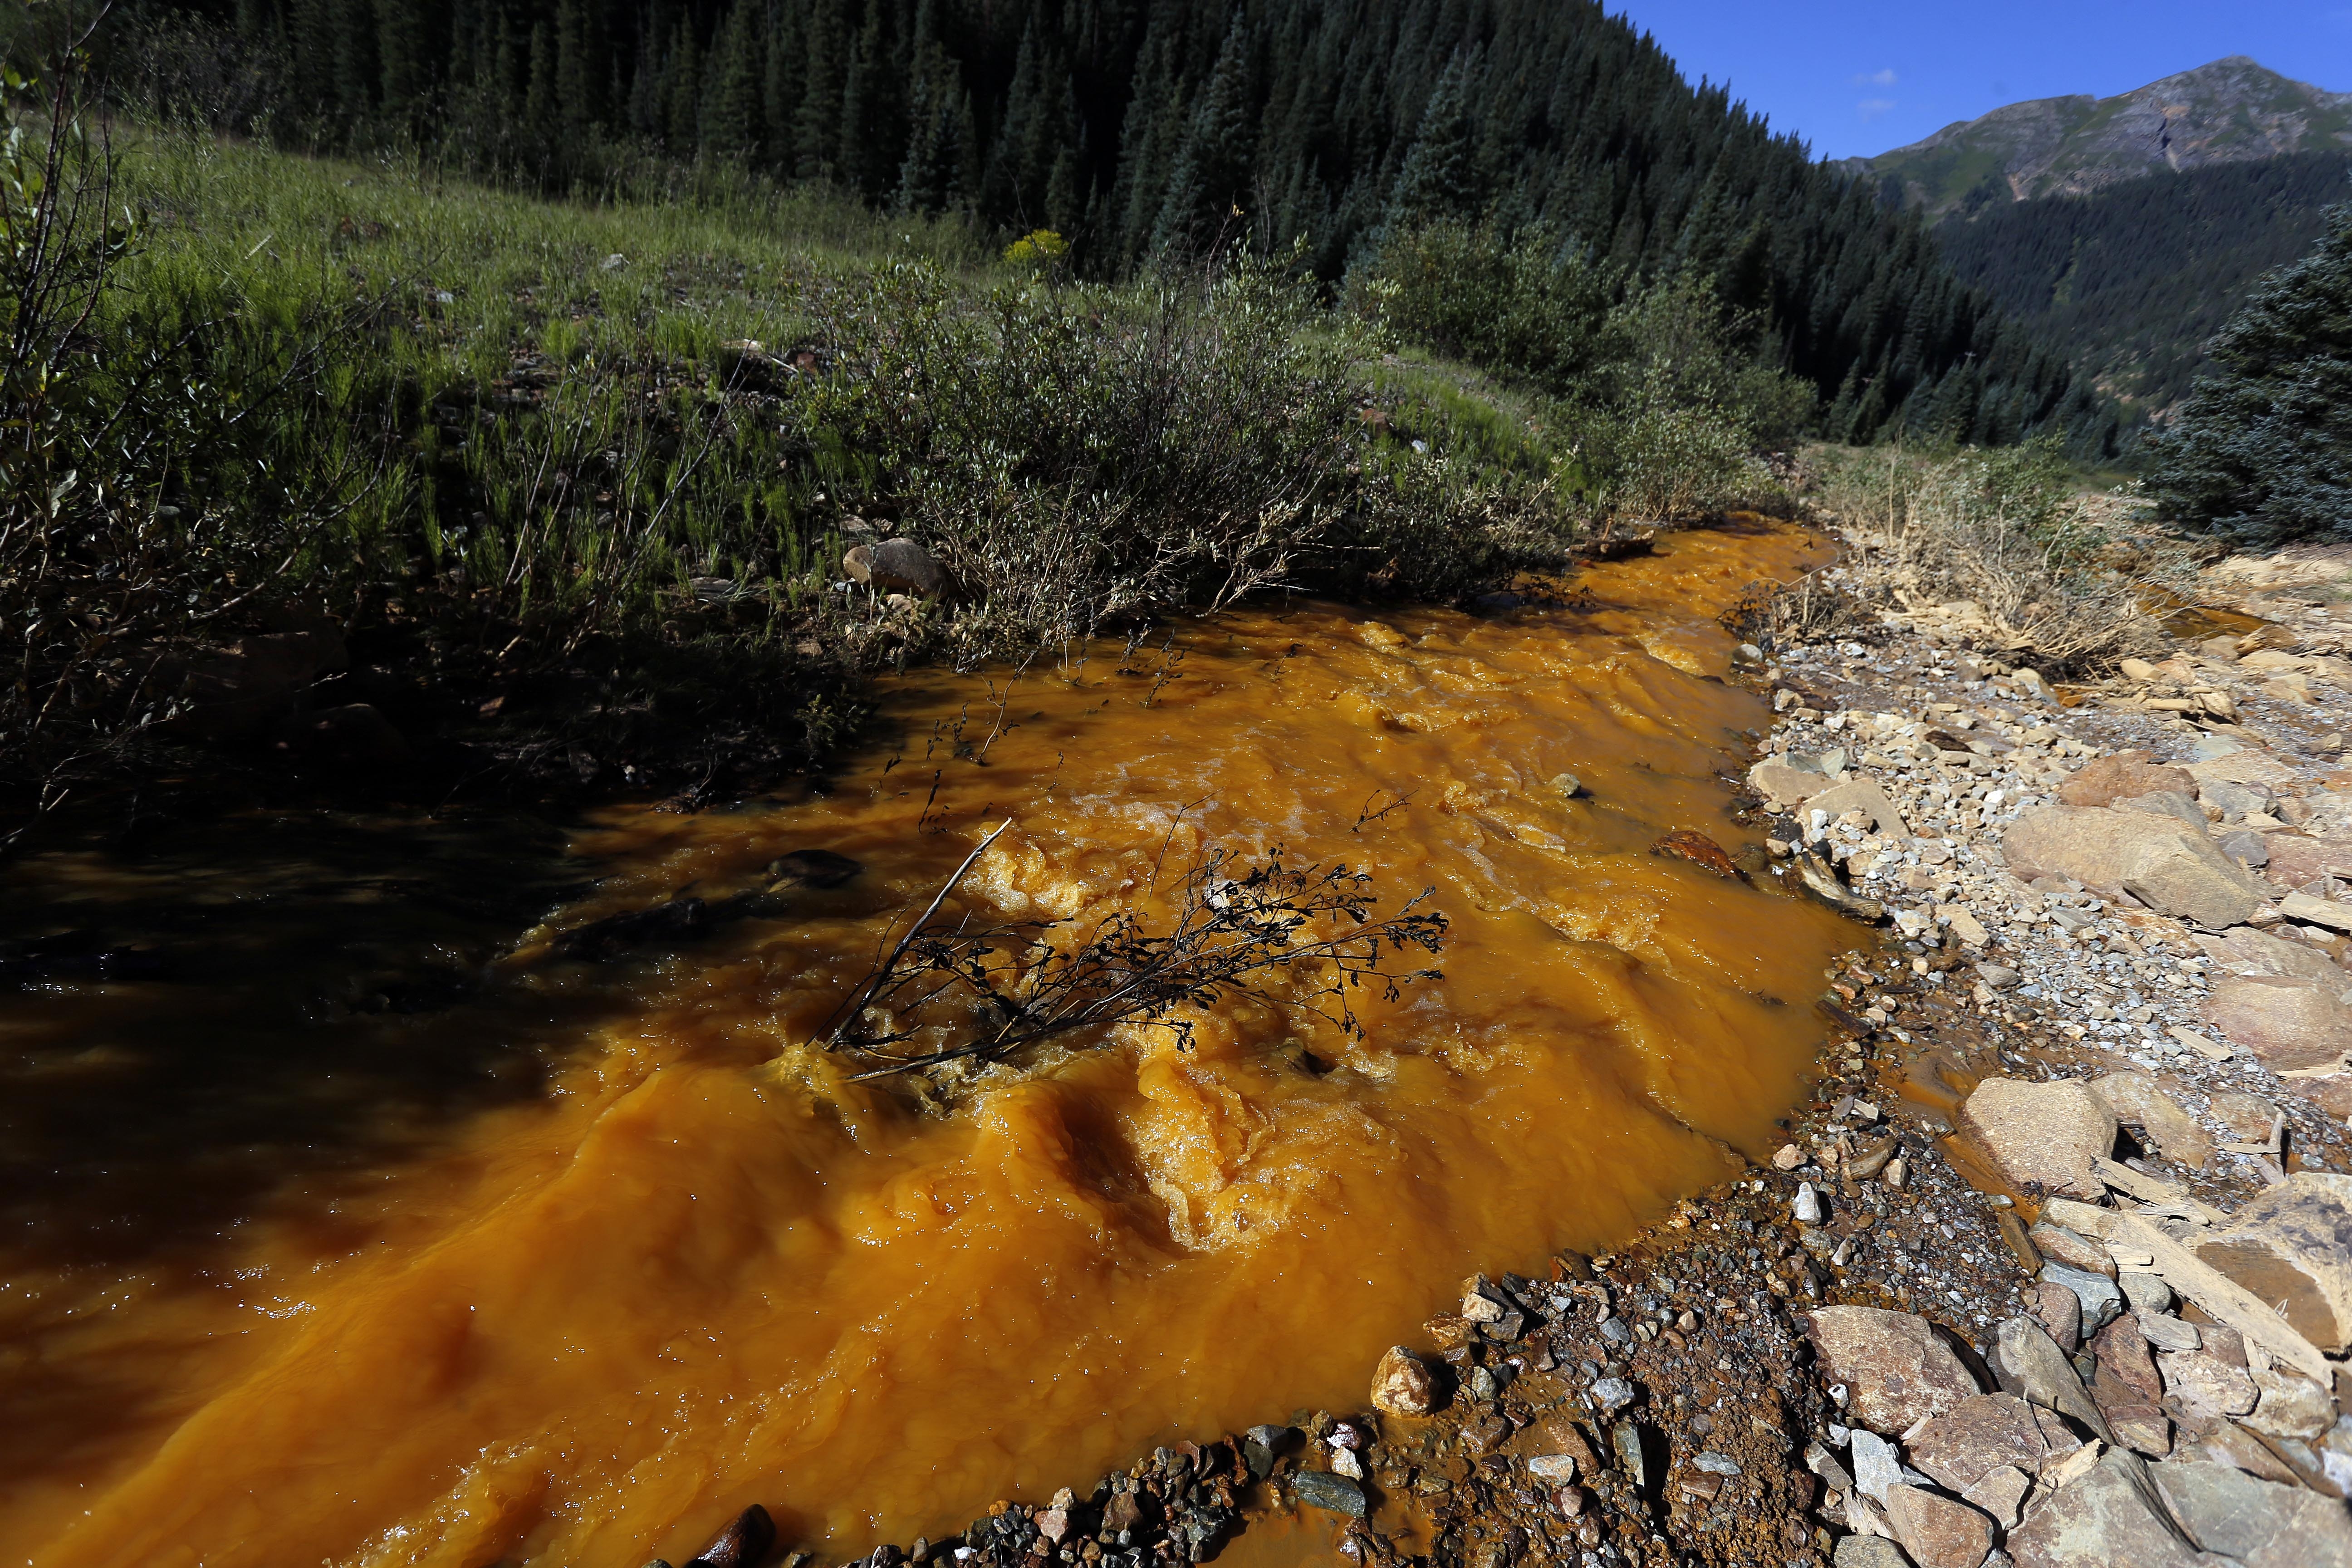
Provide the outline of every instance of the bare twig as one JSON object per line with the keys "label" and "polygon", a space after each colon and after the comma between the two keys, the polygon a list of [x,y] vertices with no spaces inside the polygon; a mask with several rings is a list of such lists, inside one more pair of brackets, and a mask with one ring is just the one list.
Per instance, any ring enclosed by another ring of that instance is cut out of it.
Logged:
{"label": "bare twig", "polygon": [[877,988],[893,970],[957,884],[987,848],[1013,825],[1009,817],[975,847],[941,887],[921,916],[910,925],[879,967],[844,1006],[838,1022],[832,1022],[826,1035],[827,1045],[836,1044],[848,1026],[869,1003]]}
{"label": "bare twig", "polygon": [[[1433,892],[1426,889],[1391,915],[1377,916],[1370,876],[1340,865],[1288,866],[1278,847],[1261,862],[1244,865],[1233,851],[1210,851],[1198,858],[1181,886],[1177,911],[1166,931],[1154,932],[1134,910],[1120,909],[1097,919],[1080,940],[1057,944],[1051,933],[1067,922],[934,923],[938,907],[971,864],[969,859],[850,998],[824,1037],[827,1046],[878,1060],[859,1078],[874,1078],[971,1058],[999,1061],[1047,1038],[1139,1020],[1189,1040],[1191,1023],[1169,1016],[1178,1008],[1244,994],[1286,1010],[1309,1012],[1352,1037],[1363,1034],[1353,997],[1368,981],[1389,1001],[1410,981],[1441,977],[1435,969],[1398,970],[1387,963],[1410,952],[1439,952],[1447,926],[1444,916],[1423,907]],[[896,1048],[921,1035],[936,1040],[935,1048],[902,1054]],[[1300,982],[1276,994],[1264,983],[1277,972]]]}

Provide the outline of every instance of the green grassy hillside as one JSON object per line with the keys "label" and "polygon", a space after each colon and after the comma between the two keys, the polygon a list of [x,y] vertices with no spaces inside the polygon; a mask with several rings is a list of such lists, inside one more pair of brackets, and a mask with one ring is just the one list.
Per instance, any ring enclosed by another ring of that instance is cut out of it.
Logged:
{"label": "green grassy hillside", "polygon": [[[1542,379],[1432,360],[1414,331],[1431,292],[1463,293],[1453,276],[1397,277],[1336,301],[1294,264],[1244,254],[1113,286],[1072,279],[1048,235],[1002,250],[956,218],[885,217],[822,187],[780,187],[719,164],[590,204],[531,197],[436,177],[414,161],[310,159],[203,135],[125,131],[111,150],[66,135],[47,149],[38,106],[19,103],[20,137],[0,177],[0,218],[51,241],[8,253],[20,332],[1,374],[28,417],[5,438],[0,623],[28,628],[20,680],[0,699],[8,796],[173,767],[215,728],[197,695],[242,639],[331,622],[352,659],[295,703],[366,705],[446,752],[443,775],[570,777],[643,788],[813,759],[853,721],[862,679],[916,658],[1024,658],[1280,586],[1357,596],[1463,597],[1559,560],[1580,527],[1616,515],[1692,515],[1769,490],[1755,399],[1793,408],[1740,322],[1702,289],[1604,289],[1567,369]],[[919,542],[950,581],[945,593],[897,598],[847,583],[844,552],[896,535]],[[302,752],[284,713],[231,737],[245,756]],[[1568,264],[1521,250],[1523,284]],[[1652,344],[1635,321],[1673,325]]]}
{"label": "green grassy hillside", "polygon": [[1112,279],[1245,238],[1261,256],[1287,255],[1295,241],[1318,279],[1334,285],[1376,258],[1391,235],[1432,222],[1494,220],[1506,230],[1533,228],[1631,279],[1706,278],[1733,307],[1755,311],[1781,363],[1815,384],[1835,438],[1870,440],[1885,430],[2000,442],[2054,428],[2086,447],[2112,442],[2112,415],[1984,299],[1955,284],[1916,220],[1887,211],[1713,87],[1693,87],[1655,43],[1593,0],[1270,0],[1241,6],[1213,0],[244,0],[231,10],[195,0],[147,10],[109,44],[118,90],[150,111],[304,149],[422,149],[450,166],[550,191],[604,191],[652,161],[729,165],[780,181],[824,181],[887,211],[968,215],[1002,242],[1042,226],[1062,235],[1080,275]]}

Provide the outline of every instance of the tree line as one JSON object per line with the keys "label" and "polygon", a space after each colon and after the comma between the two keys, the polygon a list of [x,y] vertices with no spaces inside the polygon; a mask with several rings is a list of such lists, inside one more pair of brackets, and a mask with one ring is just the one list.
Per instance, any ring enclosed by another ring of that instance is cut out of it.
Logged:
{"label": "tree line", "polygon": [[1851,441],[1899,433],[1993,443],[2056,429],[2080,449],[2105,453],[2120,438],[2116,413],[2086,382],[1950,272],[1927,229],[1752,115],[1720,86],[1687,83],[1657,44],[1591,0],[237,0],[152,10],[131,75],[159,108],[198,107],[282,142],[329,150],[397,143],[553,189],[593,189],[625,153],[731,162],[780,180],[825,180],[892,211],[964,214],[1011,235],[1047,227],[1068,238],[1074,266],[1107,277],[1238,241],[1303,253],[1319,277],[1341,279],[1400,231],[1446,221],[1537,234],[1628,280],[1711,276],[1725,310],[1760,322],[1759,352],[1821,390],[1824,434]]}

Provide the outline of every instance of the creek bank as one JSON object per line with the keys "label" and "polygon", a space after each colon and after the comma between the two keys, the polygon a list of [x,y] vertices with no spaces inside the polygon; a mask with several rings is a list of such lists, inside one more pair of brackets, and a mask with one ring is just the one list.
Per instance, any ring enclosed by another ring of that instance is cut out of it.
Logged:
{"label": "creek bank", "polygon": [[1801,1455],[1824,1489],[1811,1510],[1813,1549],[1841,1565],[2079,1568],[2113,1562],[2352,1563],[2352,1418],[2347,1415],[2345,1287],[2352,1278],[2352,1180],[2343,1114],[2352,1108],[2352,976],[2342,965],[2352,912],[2336,862],[2352,835],[2352,773],[2337,769],[2351,679],[2341,616],[2317,605],[2240,604],[2265,622],[2225,637],[2191,635],[2161,661],[2126,659],[2113,679],[2069,689],[1939,638],[1933,611],[1876,640],[1783,648],[1771,678],[1780,721],[1749,784],[1778,811],[1769,847],[1785,871],[1885,910],[1890,951],[1849,961],[1825,997],[1870,1081],[1832,1080],[1771,1163],[1802,1265],[1790,1314],[1828,1415]]}
{"label": "creek bank", "polygon": [[[2164,660],[2127,660],[2111,679],[2063,689],[1971,649],[1933,610],[1897,619],[1874,640],[1785,647],[1763,668],[1779,719],[1748,782],[1782,875],[1885,925],[1827,974],[1824,1077],[1769,1162],[1692,1199],[1613,1255],[1465,1281],[1461,1302],[1382,1361],[1361,1414],[1304,1413],[1232,1446],[1267,1463],[1230,1496],[1237,1510],[1298,1505],[1323,1510],[1351,1561],[1441,1565],[1833,1563],[1839,1568],[2086,1568],[2102,1563],[2352,1564],[2352,1388],[2343,1356],[2352,1327],[2352,773],[2338,766],[2352,713],[2345,617],[2326,606],[2250,595],[2228,637],[2194,625]],[[1074,1550],[1014,1530],[1010,1552],[966,1548],[1005,1568],[1099,1560],[1099,1531]],[[1197,1561],[1202,1539],[1183,1530],[1150,1540],[1155,1562]]]}

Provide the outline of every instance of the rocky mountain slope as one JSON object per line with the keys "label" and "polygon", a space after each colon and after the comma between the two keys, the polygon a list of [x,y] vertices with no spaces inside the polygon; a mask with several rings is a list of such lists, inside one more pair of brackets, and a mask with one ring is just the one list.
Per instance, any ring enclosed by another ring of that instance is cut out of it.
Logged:
{"label": "rocky mountain slope", "polygon": [[2107,99],[2083,94],[2020,102],[1947,127],[1921,142],[1871,158],[1846,159],[1841,166],[1878,183],[1883,194],[1936,216],[2000,201],[2084,194],[2165,167],[2179,170],[2339,148],[2352,153],[2352,93],[2331,92],[2283,76],[2243,56],[2232,56]]}

